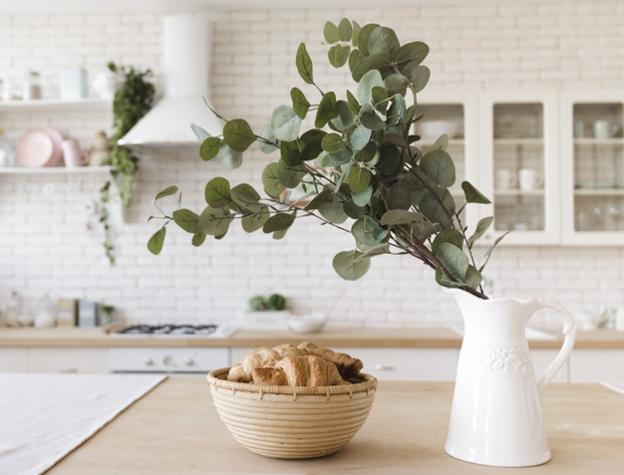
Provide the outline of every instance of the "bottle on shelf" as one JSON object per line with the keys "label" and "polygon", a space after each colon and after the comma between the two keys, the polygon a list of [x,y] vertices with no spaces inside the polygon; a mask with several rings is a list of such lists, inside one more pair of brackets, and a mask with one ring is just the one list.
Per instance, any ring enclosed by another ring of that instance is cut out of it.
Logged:
{"label": "bottle on shelf", "polygon": [[14,151],[13,146],[6,136],[4,129],[0,128],[0,167],[9,167],[14,166]]}

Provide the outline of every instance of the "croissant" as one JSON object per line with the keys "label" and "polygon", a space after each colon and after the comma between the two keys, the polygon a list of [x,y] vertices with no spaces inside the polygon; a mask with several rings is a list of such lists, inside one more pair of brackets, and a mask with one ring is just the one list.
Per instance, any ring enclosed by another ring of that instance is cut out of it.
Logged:
{"label": "croissant", "polygon": [[335,365],[319,357],[311,355],[304,356],[286,357],[277,362],[272,369],[276,372],[283,372],[289,386],[305,386],[312,387],[348,384],[341,377]]}
{"label": "croissant", "polygon": [[252,373],[252,379],[255,384],[278,385],[287,385],[288,381],[284,372],[281,368],[276,368],[266,367],[264,368],[255,368]]}
{"label": "croissant", "polygon": [[232,367],[229,372],[227,378],[229,381],[242,382],[248,382],[252,381],[252,373],[255,368],[266,367],[270,367],[276,361],[280,359],[280,355],[272,349],[264,347],[262,347],[247,355],[240,364]]}
{"label": "croissant", "polygon": [[342,378],[346,379],[357,376],[363,367],[362,361],[345,353],[336,352],[330,349],[321,347],[312,342],[304,342],[297,346],[298,349],[322,358],[327,361],[335,364]]}

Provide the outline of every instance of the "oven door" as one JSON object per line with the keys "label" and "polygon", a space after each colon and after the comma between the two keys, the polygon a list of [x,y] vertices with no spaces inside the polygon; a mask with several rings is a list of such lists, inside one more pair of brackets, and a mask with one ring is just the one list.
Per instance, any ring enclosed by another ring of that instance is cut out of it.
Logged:
{"label": "oven door", "polygon": [[206,373],[212,370],[230,366],[230,349],[225,347],[203,348],[186,348],[152,347],[136,348],[114,347],[108,351],[108,367],[110,372],[119,373]]}

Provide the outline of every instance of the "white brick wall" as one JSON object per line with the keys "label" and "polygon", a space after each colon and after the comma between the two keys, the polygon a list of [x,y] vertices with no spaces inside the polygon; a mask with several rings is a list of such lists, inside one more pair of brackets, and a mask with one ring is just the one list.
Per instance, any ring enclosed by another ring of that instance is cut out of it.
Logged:
{"label": "white brick wall", "polygon": [[[144,224],[152,210],[149,203],[156,190],[173,183],[181,185],[187,206],[200,205],[204,181],[220,173],[234,181],[249,180],[255,182],[267,159],[256,151],[247,155],[244,168],[230,172],[217,163],[201,163],[192,151],[149,151],[142,157],[138,193],[118,238],[119,265],[110,268],[101,254],[100,237],[85,231],[85,204],[97,197],[98,178],[0,177],[0,289],[6,294],[13,287],[34,298],[49,290],[52,296],[88,297],[115,304],[132,320],[227,320],[244,308],[250,294],[278,291],[292,299],[298,309],[326,310],[335,322],[380,323],[454,322],[459,317],[452,301],[434,286],[432,273],[408,258],[388,257],[375,259],[370,273],[361,282],[343,283],[331,269],[332,255],[353,245],[350,236],[303,221],[292,229],[284,241],[276,242],[261,234],[249,236],[236,229],[222,241],[209,240],[201,249],[191,248],[187,234],[171,231],[163,254],[157,258],[148,254],[144,245],[154,226]],[[428,64],[433,72],[431,84],[441,87],[618,87],[624,79],[624,2],[556,1],[526,2],[521,6],[485,0],[481,2],[427,2],[412,8],[373,10],[294,10],[223,12],[213,15],[215,21],[212,88],[213,103],[227,116],[246,116],[255,128],[265,124],[274,105],[289,102],[288,91],[292,84],[301,85],[292,59],[299,41],[307,41],[315,63],[315,75],[325,87],[343,89],[350,85],[350,77],[327,66],[321,38],[324,20],[349,16],[363,23],[373,20],[394,27],[403,41],[420,39],[429,42],[432,50]],[[55,95],[59,67],[82,64],[93,76],[109,60],[160,70],[161,22],[159,13],[0,16],[0,77],[21,78],[27,68],[42,71],[45,95]],[[536,295],[560,300],[572,307],[593,309],[621,301],[624,255],[622,249],[562,248],[501,248],[489,266],[489,276],[495,281],[497,292],[522,296]],[[0,123],[15,138],[28,127],[50,123],[85,142],[97,128],[108,128],[111,115],[78,113],[49,116],[22,112],[0,115]]]}

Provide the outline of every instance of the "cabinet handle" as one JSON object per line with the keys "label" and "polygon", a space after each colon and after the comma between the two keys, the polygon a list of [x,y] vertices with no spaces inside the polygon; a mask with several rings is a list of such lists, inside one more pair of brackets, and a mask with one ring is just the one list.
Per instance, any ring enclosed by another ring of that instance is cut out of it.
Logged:
{"label": "cabinet handle", "polygon": [[396,368],[395,367],[390,365],[376,364],[374,367],[375,370],[380,371],[392,371]]}
{"label": "cabinet handle", "polygon": [[78,369],[76,368],[59,368],[58,372],[61,373],[67,374],[70,373],[78,373]]}

